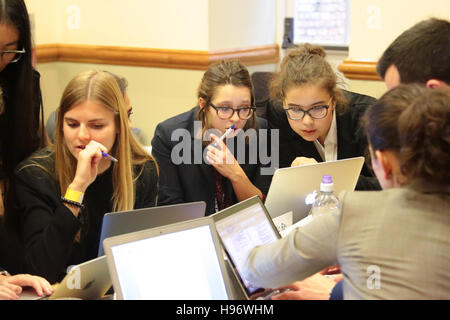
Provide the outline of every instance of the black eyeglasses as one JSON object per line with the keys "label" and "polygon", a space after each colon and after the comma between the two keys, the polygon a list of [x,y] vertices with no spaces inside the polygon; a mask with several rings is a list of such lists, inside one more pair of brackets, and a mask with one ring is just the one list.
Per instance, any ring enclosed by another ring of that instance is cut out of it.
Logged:
{"label": "black eyeglasses", "polygon": [[252,117],[253,113],[256,109],[256,107],[246,107],[234,109],[235,108],[220,106],[215,106],[214,104],[210,103],[208,104],[215,109],[217,114],[219,118],[223,120],[227,120],[233,117],[234,113],[236,112],[238,113],[238,117],[242,120],[247,120]]}
{"label": "black eyeglasses", "polygon": [[1,51],[1,56],[2,62],[4,59],[9,60],[9,63],[14,63],[20,60],[20,59],[26,51],[24,49],[20,50],[5,50]]}
{"label": "black eyeglasses", "polygon": [[316,119],[321,119],[325,117],[326,117],[332,98],[331,97],[327,105],[325,105],[315,106],[306,110],[301,109],[301,107],[297,106],[294,107],[284,108],[284,110],[289,118],[289,119],[294,120],[301,120],[304,118],[305,114],[308,114],[311,118]]}

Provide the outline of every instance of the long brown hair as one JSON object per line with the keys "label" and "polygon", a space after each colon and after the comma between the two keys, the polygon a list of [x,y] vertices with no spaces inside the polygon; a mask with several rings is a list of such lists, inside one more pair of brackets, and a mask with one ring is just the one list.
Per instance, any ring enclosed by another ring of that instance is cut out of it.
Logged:
{"label": "long brown hair", "polygon": [[113,166],[113,211],[121,211],[133,209],[135,198],[134,182],[142,172],[134,173],[132,169],[132,165],[141,164],[149,160],[155,161],[136,140],[130,130],[123,96],[114,77],[109,72],[97,71],[88,71],[80,74],[70,81],[63,93],[58,111],[57,126],[55,140],[55,170],[62,195],[75,176],[77,161],[70,152],[65,142],[63,131],[63,121],[65,113],[79,103],[90,100],[100,103],[115,114],[115,122],[119,132],[110,154],[121,160]]}
{"label": "long brown hair", "polygon": [[325,51],[322,47],[313,45],[306,43],[288,51],[280,65],[280,71],[274,74],[269,86],[270,94],[275,101],[277,106],[281,107],[285,96],[286,91],[294,87],[314,85],[326,90],[336,104],[336,112],[343,113],[348,105],[347,101],[342,92],[337,86],[338,82],[338,78],[331,66],[325,59],[326,55]]}

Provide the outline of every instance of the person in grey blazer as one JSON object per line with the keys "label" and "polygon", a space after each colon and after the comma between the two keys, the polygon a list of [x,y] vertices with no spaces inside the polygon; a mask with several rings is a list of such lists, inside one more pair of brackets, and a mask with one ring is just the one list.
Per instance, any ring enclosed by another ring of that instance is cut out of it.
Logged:
{"label": "person in grey blazer", "polygon": [[[330,265],[339,264],[343,275],[343,299],[450,299],[450,276],[447,269],[450,264],[450,167],[450,91],[443,89],[428,89],[418,85],[401,85],[386,93],[364,116],[365,128],[368,137],[373,169],[384,191],[366,192],[344,192],[339,196],[342,207],[341,213],[315,216],[280,241],[256,248],[250,253],[243,276],[256,286],[277,288],[307,277]],[[292,292],[290,298],[294,300],[297,293]]]}
{"label": "person in grey blazer", "polygon": [[[267,127],[267,121],[255,116],[253,85],[247,69],[239,61],[221,61],[210,66],[203,77],[198,90],[198,105],[188,111],[164,121],[157,126],[152,142],[152,154],[156,159],[160,169],[159,184],[158,205],[163,205],[199,201],[206,201],[206,215],[219,211],[233,204],[256,195],[264,199],[271,181],[270,172],[265,172],[260,155],[267,155],[266,143],[261,143],[262,134]],[[226,132],[230,133],[223,142],[220,137]],[[234,125],[237,130],[229,130]],[[255,134],[247,136],[251,131]]]}

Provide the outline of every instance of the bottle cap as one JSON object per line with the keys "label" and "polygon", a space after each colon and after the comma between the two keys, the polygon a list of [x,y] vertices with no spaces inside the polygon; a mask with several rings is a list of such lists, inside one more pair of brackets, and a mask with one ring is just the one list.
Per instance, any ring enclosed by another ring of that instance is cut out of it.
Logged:
{"label": "bottle cap", "polygon": [[333,192],[333,186],[332,176],[330,175],[324,175],[322,179],[322,181],[320,185],[320,191],[325,192]]}

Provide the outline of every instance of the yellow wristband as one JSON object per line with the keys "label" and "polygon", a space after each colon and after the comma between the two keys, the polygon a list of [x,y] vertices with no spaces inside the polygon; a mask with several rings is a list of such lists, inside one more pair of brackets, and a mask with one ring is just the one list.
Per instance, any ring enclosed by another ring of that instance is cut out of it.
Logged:
{"label": "yellow wristband", "polygon": [[84,193],[79,191],[76,191],[71,189],[67,189],[64,198],[65,198],[72,201],[77,202],[81,204],[83,201]]}

